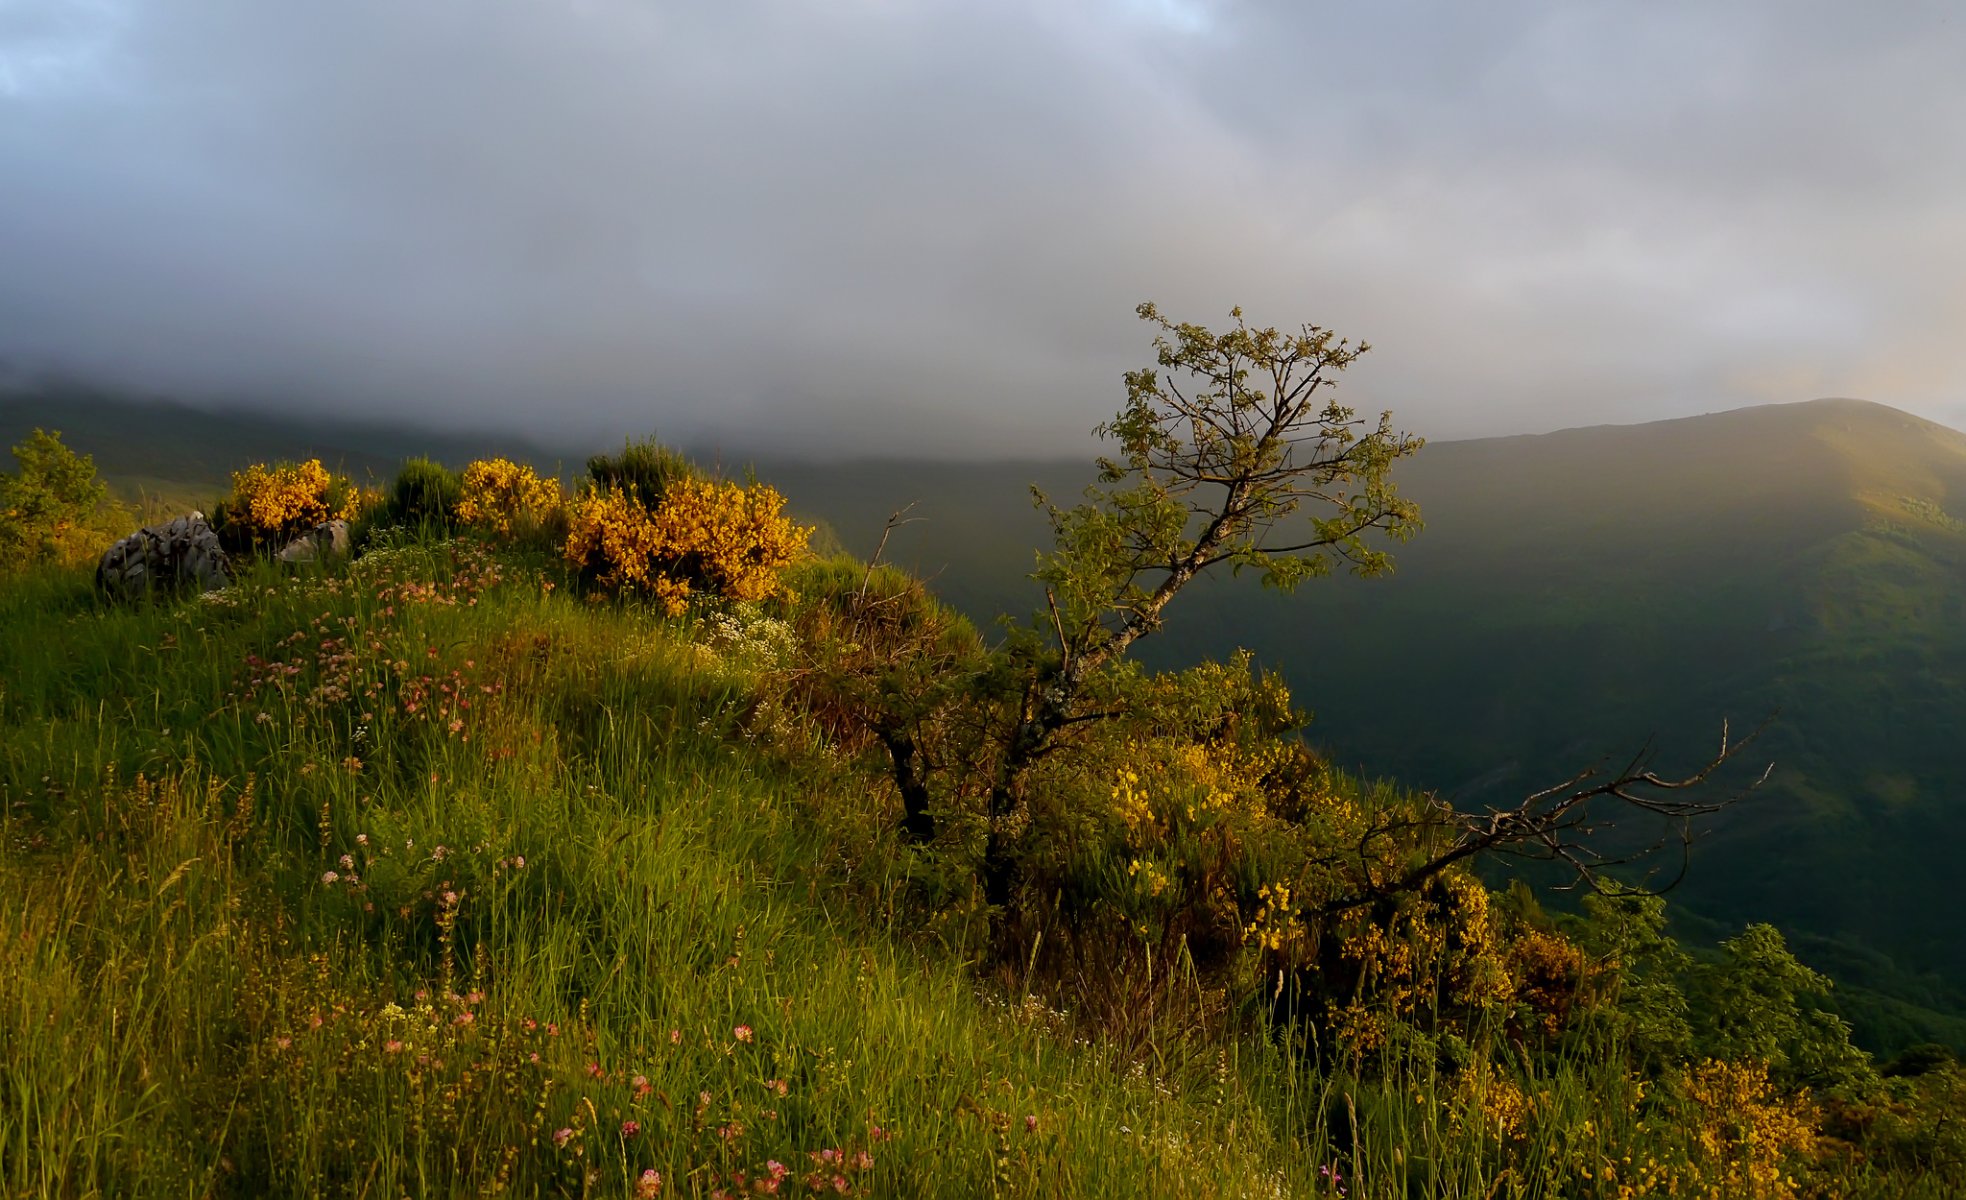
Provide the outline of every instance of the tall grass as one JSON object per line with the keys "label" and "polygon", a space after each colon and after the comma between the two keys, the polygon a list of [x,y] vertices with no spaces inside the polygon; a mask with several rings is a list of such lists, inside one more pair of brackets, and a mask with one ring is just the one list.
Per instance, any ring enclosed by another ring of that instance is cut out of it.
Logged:
{"label": "tall grass", "polygon": [[[894,840],[891,801],[799,737],[795,717],[761,705],[752,668],[644,609],[580,600],[542,564],[444,542],[404,544],[347,567],[249,571],[228,594],[124,609],[103,607],[79,573],[41,572],[0,590],[0,1190],[11,1196],[302,1196],[839,1194],[998,1196],[1644,1196],[1646,1160],[1689,1154],[1696,1130],[1665,1131],[1617,1057],[1509,1056],[1499,1030],[1470,1057],[1508,1069],[1446,1071],[1443,1043],[1415,1036],[1369,1071],[1251,1019],[1229,1026],[1192,998],[1193,976],[1110,981],[1141,1016],[1129,1037],[1108,1038],[1010,977],[980,984],[959,922],[933,937],[907,899],[923,854]],[[1842,1194],[1944,1195],[1934,1178],[1850,1176]]]}

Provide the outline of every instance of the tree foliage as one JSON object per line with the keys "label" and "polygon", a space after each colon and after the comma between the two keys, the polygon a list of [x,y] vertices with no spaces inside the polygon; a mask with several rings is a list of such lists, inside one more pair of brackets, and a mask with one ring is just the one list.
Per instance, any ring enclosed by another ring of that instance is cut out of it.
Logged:
{"label": "tree foliage", "polygon": [[18,469],[13,473],[0,472],[0,559],[12,567],[42,562],[75,560],[100,551],[111,537],[110,522],[115,513],[106,484],[98,479],[91,455],[76,454],[63,443],[59,432],[37,428],[11,450]]}

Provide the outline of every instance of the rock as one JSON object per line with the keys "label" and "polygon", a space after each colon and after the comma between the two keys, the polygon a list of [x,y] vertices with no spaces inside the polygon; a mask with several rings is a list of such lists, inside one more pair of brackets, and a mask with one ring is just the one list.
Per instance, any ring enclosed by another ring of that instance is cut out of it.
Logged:
{"label": "rock", "polygon": [[349,522],[337,519],[322,523],[293,539],[278,555],[280,561],[288,563],[311,562],[323,557],[346,557],[351,547]]}
{"label": "rock", "polygon": [[194,512],[160,525],[148,526],[118,541],[104,554],[96,574],[97,588],[114,600],[129,601],[143,599],[158,591],[174,592],[195,587],[198,591],[213,591],[231,584],[231,568],[217,537],[202,513]]}

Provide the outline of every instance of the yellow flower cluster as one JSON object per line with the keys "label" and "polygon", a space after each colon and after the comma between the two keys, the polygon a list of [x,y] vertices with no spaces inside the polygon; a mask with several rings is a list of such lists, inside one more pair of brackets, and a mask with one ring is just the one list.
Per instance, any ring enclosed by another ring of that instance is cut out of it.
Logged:
{"label": "yellow flower cluster", "polygon": [[558,481],[540,478],[531,467],[503,458],[473,461],[463,471],[460,497],[454,513],[462,524],[509,537],[515,528],[539,523],[547,519],[564,502]]}
{"label": "yellow flower cluster", "polygon": [[1293,904],[1292,890],[1286,883],[1265,884],[1258,888],[1259,909],[1244,933],[1244,942],[1274,953],[1302,941],[1307,931]]}
{"label": "yellow flower cluster", "polygon": [[1755,1062],[1708,1061],[1688,1071],[1684,1091],[1700,1110],[1697,1137],[1701,1180],[1712,1195],[1760,1200],[1792,1200],[1799,1195],[1799,1183],[1791,1172],[1798,1160],[1808,1161],[1818,1151],[1813,1112],[1805,1099],[1781,1097],[1770,1082],[1766,1066]]}
{"label": "yellow flower cluster", "polygon": [[1517,1084],[1485,1064],[1463,1076],[1461,1084],[1463,1111],[1477,1118],[1485,1130],[1504,1142],[1523,1136],[1529,1118],[1533,1115],[1535,1103]]}
{"label": "yellow flower cluster", "polygon": [[1170,877],[1156,864],[1150,860],[1135,858],[1130,863],[1128,873],[1149,896],[1158,897],[1164,893],[1171,883]]}
{"label": "yellow flower cluster", "polygon": [[1127,827],[1129,834],[1133,834],[1153,824],[1154,816],[1149,800],[1149,794],[1137,772],[1124,766],[1116,773],[1114,786],[1111,794],[1115,811]]}
{"label": "yellow flower cluster", "polygon": [[[232,473],[232,492],[226,503],[227,510],[246,524],[255,539],[280,539],[334,518],[350,518],[359,506],[361,493],[333,476],[316,457],[299,464],[254,465]],[[345,490],[348,500],[338,509],[331,500],[332,491]]]}
{"label": "yellow flower cluster", "polygon": [[770,486],[678,479],[651,513],[632,495],[616,489],[591,490],[574,503],[565,554],[568,560],[594,570],[603,586],[640,589],[656,597],[670,615],[680,615],[693,592],[702,589],[735,601],[755,601],[782,594],[781,572],[805,552],[812,529],[795,524],[782,515],[783,497]]}

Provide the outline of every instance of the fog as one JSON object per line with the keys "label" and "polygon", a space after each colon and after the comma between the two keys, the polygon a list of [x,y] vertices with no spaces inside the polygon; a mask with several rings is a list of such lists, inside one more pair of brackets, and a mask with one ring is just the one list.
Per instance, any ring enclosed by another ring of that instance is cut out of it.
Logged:
{"label": "fog", "polygon": [[1966,426],[1966,35],[1946,4],[1482,3],[1265,4],[1177,0],[1061,0],[655,3],[624,0],[348,0],[298,6],[253,0],[0,0],[0,375],[19,384],[55,371],[194,402],[505,431],[561,442],[643,432],[782,455],[1076,453],[1121,400],[1120,372],[1152,357],[1133,306],[1149,298],[1178,320],[1326,325],[1375,346],[1344,380],[1349,399],[1433,438],[1533,431],[1836,395],[1858,396]]}

